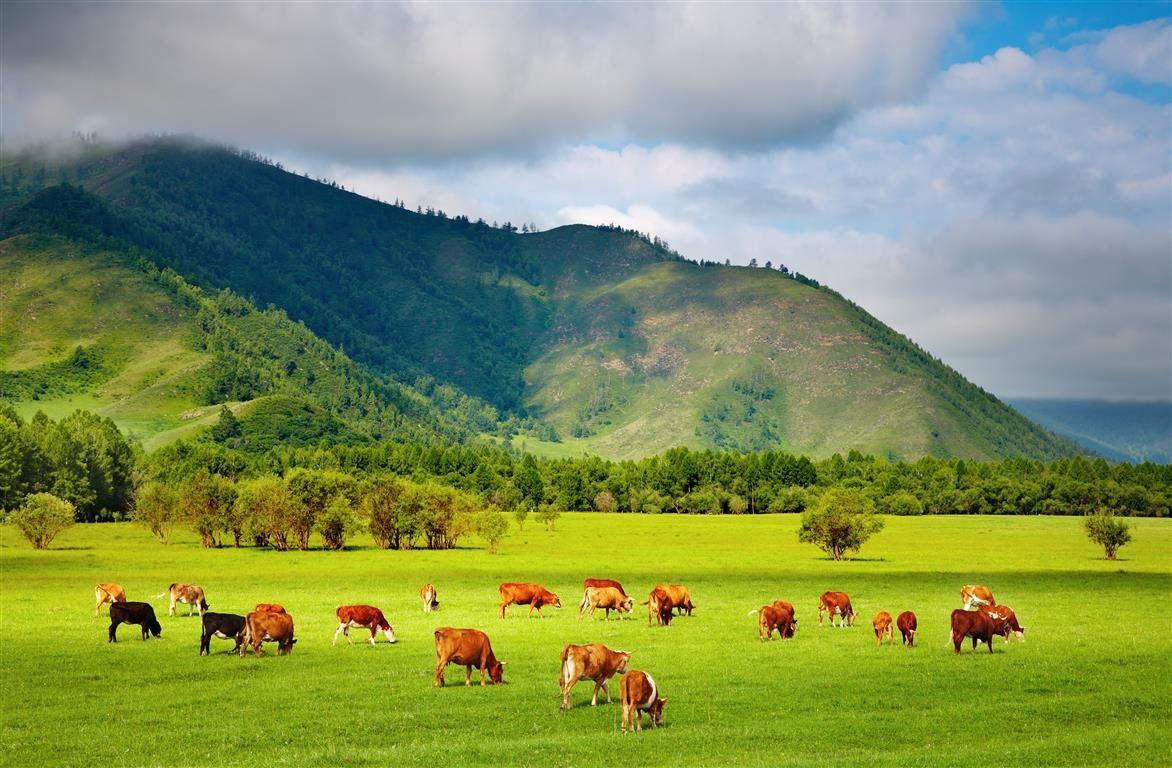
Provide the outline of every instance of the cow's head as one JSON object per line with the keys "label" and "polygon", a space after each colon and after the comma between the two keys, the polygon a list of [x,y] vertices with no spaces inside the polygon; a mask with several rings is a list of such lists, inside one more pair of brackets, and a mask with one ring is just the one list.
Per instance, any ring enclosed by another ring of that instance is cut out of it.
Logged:
{"label": "cow's head", "polygon": [[394,632],[393,626],[388,623],[390,622],[384,622],[385,626],[381,628],[385,636],[389,643],[396,643],[396,638]]}
{"label": "cow's head", "polygon": [[495,659],[488,667],[489,676],[493,684],[503,684],[503,662]]}
{"label": "cow's head", "polygon": [[278,642],[278,655],[287,655],[291,653],[293,646],[297,641],[294,637],[289,637]]}
{"label": "cow's head", "polygon": [[627,612],[632,612],[634,603],[633,598],[627,596],[620,604],[620,610]]}
{"label": "cow's head", "polygon": [[650,718],[652,727],[657,727],[663,724],[663,709],[666,704],[666,699],[658,698],[652,705],[648,711]]}
{"label": "cow's head", "polygon": [[616,668],[615,674],[621,675],[626,674],[629,670],[629,663],[631,652],[625,651],[616,651],[616,654],[620,657],[620,661]]}
{"label": "cow's head", "polygon": [[542,601],[544,605],[552,605],[557,608],[561,608],[562,607],[559,596],[555,593],[549,592],[548,591],[543,595],[543,599]]}
{"label": "cow's head", "polygon": [[161,625],[155,617],[152,615],[144,625],[147,630],[156,638],[160,637],[162,629]]}

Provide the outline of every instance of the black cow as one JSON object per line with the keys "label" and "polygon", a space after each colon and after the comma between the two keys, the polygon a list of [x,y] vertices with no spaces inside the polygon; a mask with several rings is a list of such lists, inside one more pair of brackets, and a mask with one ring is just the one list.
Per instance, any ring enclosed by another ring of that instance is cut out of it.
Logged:
{"label": "black cow", "polygon": [[162,628],[155,615],[153,607],[149,603],[141,602],[127,602],[123,603],[110,603],[110,610],[111,622],[108,633],[108,642],[116,642],[116,629],[119,624],[124,623],[140,625],[142,630],[142,640],[147,640],[148,632],[156,637],[160,637]]}
{"label": "black cow", "polygon": [[243,643],[243,637],[246,620],[244,616],[236,614],[205,612],[202,619],[202,631],[200,645],[200,655],[210,655],[210,640],[214,636],[224,639],[234,639],[236,644],[233,651],[238,653]]}

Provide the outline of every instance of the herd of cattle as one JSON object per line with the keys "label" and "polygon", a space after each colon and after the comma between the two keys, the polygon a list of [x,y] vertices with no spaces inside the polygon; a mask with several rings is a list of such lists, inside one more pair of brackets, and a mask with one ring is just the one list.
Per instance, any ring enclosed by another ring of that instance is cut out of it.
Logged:
{"label": "herd of cattle", "polygon": [[[562,710],[570,709],[570,691],[583,678],[595,682],[591,704],[596,705],[600,689],[611,702],[609,680],[619,674],[623,730],[642,729],[642,714],[648,713],[652,727],[660,726],[665,703],[654,680],[645,672],[629,668],[630,651],[614,651],[601,644],[566,645],[562,651],[559,684],[563,697]],[[295,642],[293,620],[282,605],[262,602],[246,615],[210,612],[202,587],[176,583],[169,586],[169,615],[174,617],[178,603],[188,605],[188,617],[197,609],[202,621],[200,655],[209,655],[212,637],[236,641],[233,651],[243,656],[249,647],[260,658],[262,642],[277,642],[278,656],[290,653]],[[987,644],[992,654],[992,637],[1000,635],[1008,642],[1011,634],[1024,641],[1024,632],[1012,608],[997,604],[991,591],[982,585],[965,585],[961,590],[963,608],[952,611],[950,639],[958,655],[966,637],[971,639],[973,653],[979,641]],[[503,663],[496,658],[487,634],[477,629],[442,627],[434,631],[437,660],[434,686],[444,687],[443,671],[449,663],[466,667],[465,685],[471,685],[472,668],[478,668],[482,687],[488,678],[495,684],[503,682]],[[143,640],[162,631],[151,603],[128,601],[121,585],[104,582],[95,586],[96,616],[104,604],[109,604],[108,642],[116,642],[116,628],[123,623],[140,625]],[[612,610],[620,615],[633,612],[634,602],[617,580],[586,578],[578,613],[579,618],[603,608],[608,619]],[[331,644],[342,634],[351,645],[350,628],[368,628],[372,646],[380,631],[389,643],[396,643],[395,631],[381,610],[371,605],[344,605],[335,609],[339,624]],[[640,605],[648,605],[648,624],[669,625],[675,615],[692,615],[694,605],[686,586],[659,584]],[[561,608],[560,597],[537,583],[500,583],[499,615],[503,620],[510,605],[529,606],[528,616],[546,606]],[[783,639],[792,639],[798,625],[793,603],[777,600],[749,613],[758,615],[758,633],[760,641],[772,640],[775,631]],[[829,616],[831,627],[853,627],[856,615],[847,593],[827,591],[819,599],[819,626]],[[918,617],[911,611],[902,611],[894,621],[905,646],[914,646]],[[878,611],[872,622],[877,644],[894,642],[893,619],[888,611]],[[426,584],[419,590],[424,613],[439,607],[435,585]]]}

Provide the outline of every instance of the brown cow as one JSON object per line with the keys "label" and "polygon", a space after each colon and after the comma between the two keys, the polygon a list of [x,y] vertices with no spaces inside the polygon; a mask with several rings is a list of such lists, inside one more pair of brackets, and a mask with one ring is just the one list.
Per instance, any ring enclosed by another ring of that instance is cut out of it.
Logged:
{"label": "brown cow", "polygon": [[856,615],[851,604],[849,596],[841,592],[824,592],[820,598],[819,609],[819,625],[822,626],[824,615],[829,615],[832,627],[835,626],[834,619],[837,614],[840,619],[838,626],[853,626]]}
{"label": "brown cow", "polygon": [[170,603],[169,616],[175,616],[175,610],[177,603],[184,603],[188,605],[188,616],[192,616],[192,609],[197,606],[201,617],[205,614],[208,608],[203,588],[195,585],[172,583],[169,588]]}
{"label": "brown cow", "polygon": [[570,709],[570,691],[581,678],[586,678],[596,682],[590,706],[596,706],[598,693],[601,688],[606,694],[608,704],[612,701],[608,685],[609,680],[615,675],[627,672],[630,652],[624,651],[614,651],[601,644],[589,644],[581,645],[567,644],[561,654],[561,671],[559,677],[559,685],[563,694],[562,711]]}
{"label": "brown cow", "polygon": [[422,586],[420,590],[420,597],[422,601],[424,613],[431,612],[438,607],[439,603],[435,586],[431,583],[427,583]]}
{"label": "brown cow", "polygon": [[648,601],[643,601],[641,605],[648,605],[648,625],[650,626],[653,618],[661,625],[669,625],[674,615],[672,597],[661,586],[657,586],[650,592]]}
{"label": "brown cow", "polygon": [[258,603],[255,607],[253,611],[265,613],[286,613],[286,609],[280,604],[266,603]]}
{"label": "brown cow", "polygon": [[772,603],[750,612],[750,614],[759,613],[759,639],[763,641],[772,639],[773,632],[775,628],[782,639],[791,639],[794,635],[797,621],[795,617],[794,606],[786,601],[777,600]]}
{"label": "brown cow", "polygon": [[877,641],[877,645],[881,645],[882,640],[885,636],[889,640],[889,645],[893,643],[893,636],[894,632],[893,625],[893,620],[891,614],[886,611],[880,611],[875,616],[873,620],[873,626]]}
{"label": "brown cow", "polygon": [[336,615],[339,622],[339,626],[333,638],[332,645],[335,645],[339,634],[344,634],[349,644],[353,644],[348,631],[350,627],[364,627],[370,630],[370,643],[375,646],[377,632],[382,631],[390,644],[396,642],[393,628],[389,623],[381,610],[373,606],[365,605],[347,605],[336,608]]}
{"label": "brown cow", "polygon": [[1013,609],[1004,605],[996,605],[994,606],[981,606],[980,611],[985,613],[996,622],[996,633],[1004,636],[1005,642],[1009,643],[1010,633],[1014,634],[1020,641],[1024,642],[1024,628],[1020,625]]}
{"label": "brown cow", "polygon": [[498,587],[501,596],[500,609],[500,618],[505,618],[506,607],[512,604],[529,605],[529,611],[526,617],[531,617],[533,610],[537,609],[539,617],[541,617],[540,609],[546,605],[552,605],[556,608],[562,608],[558,595],[535,583],[503,583]]}
{"label": "brown cow", "polygon": [[[662,713],[667,699],[660,698],[658,688],[650,675],[638,670],[631,670],[620,680],[620,698],[622,710],[622,731],[642,730],[642,714],[647,711],[650,716],[651,727],[655,728],[662,724]],[[632,728],[632,720],[636,721]]]}
{"label": "brown cow", "polygon": [[974,654],[978,642],[984,642],[988,645],[990,653],[993,653],[991,638],[995,635],[1000,633],[998,628],[999,620],[995,619],[981,611],[970,611],[962,609],[955,609],[951,615],[951,638],[956,654],[960,654],[961,646],[966,636],[972,638],[972,650]]}
{"label": "brown cow", "polygon": [[124,590],[120,585],[114,583],[100,583],[95,586],[95,598],[96,602],[95,611],[95,616],[100,616],[100,609],[103,604],[108,603],[126,603],[126,598]]}
{"label": "brown cow", "polygon": [[584,590],[593,587],[597,588],[608,587],[617,589],[625,597],[627,594],[621,583],[616,580],[610,579],[598,579],[586,578],[583,583]]}
{"label": "brown cow", "polygon": [[474,629],[461,629],[442,627],[434,631],[437,659],[435,678],[435,687],[444,687],[443,671],[447,664],[454,663],[466,666],[466,686],[470,686],[471,670],[473,666],[477,666],[481,673],[481,685],[485,686],[485,675],[487,671],[493,685],[503,683],[503,662],[497,660],[492,650],[488,636],[484,632]]}
{"label": "brown cow", "polygon": [[288,613],[275,613],[252,611],[246,617],[243,644],[240,651],[242,656],[250,645],[258,658],[262,655],[261,646],[264,641],[278,642],[278,655],[288,655],[295,643],[293,619]]}
{"label": "brown cow", "polygon": [[985,605],[996,605],[992,592],[987,588],[981,585],[966,585],[961,588],[960,594],[962,601],[965,610],[973,610]]}
{"label": "brown cow", "polygon": [[897,627],[901,633],[902,640],[904,645],[909,647],[913,646],[915,636],[917,629],[917,617],[912,611],[906,611],[899,614],[896,620]]}
{"label": "brown cow", "polygon": [[583,616],[585,610],[589,609],[592,618],[597,608],[603,607],[609,620],[609,611],[613,609],[621,616],[623,612],[631,612],[633,605],[633,599],[623,594],[617,588],[609,587],[588,587],[585,591],[582,604],[580,606],[579,619]]}
{"label": "brown cow", "polygon": [[685,586],[679,585],[671,585],[659,584],[654,588],[663,590],[670,596],[672,604],[677,613],[683,614],[686,610],[687,615],[691,617],[694,607],[688,590]]}

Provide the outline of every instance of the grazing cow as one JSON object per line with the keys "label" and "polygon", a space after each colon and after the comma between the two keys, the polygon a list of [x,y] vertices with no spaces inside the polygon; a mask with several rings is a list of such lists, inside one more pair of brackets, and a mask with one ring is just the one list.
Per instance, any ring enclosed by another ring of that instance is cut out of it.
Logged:
{"label": "grazing cow", "polygon": [[884,637],[888,638],[889,644],[893,644],[893,636],[894,632],[893,625],[893,620],[891,614],[886,611],[880,611],[875,616],[873,620],[873,626],[877,641],[877,645],[880,645]]}
{"label": "grazing cow", "polygon": [[592,587],[598,588],[609,587],[617,589],[625,598],[627,594],[621,583],[616,580],[610,579],[596,579],[586,578],[583,583],[584,591]]}
{"label": "grazing cow", "polygon": [[95,598],[96,602],[95,611],[95,616],[100,616],[100,609],[103,604],[108,603],[125,603],[126,599],[124,589],[119,585],[115,583],[101,583],[96,585],[95,590]]}
{"label": "grazing cow", "polygon": [[965,610],[974,610],[982,606],[989,605],[989,606],[996,605],[992,592],[986,587],[979,585],[966,585],[961,588],[960,594],[962,601]]}
{"label": "grazing cow", "polygon": [[336,645],[336,641],[339,634],[344,634],[348,642],[352,645],[348,630],[352,627],[361,627],[368,628],[371,634],[369,642],[375,646],[377,632],[381,630],[387,638],[388,642],[392,644],[396,642],[393,628],[389,623],[380,609],[367,605],[345,605],[337,607],[336,614],[339,622],[339,626],[333,638],[332,645]]}
{"label": "grazing cow", "polygon": [[912,611],[904,611],[897,617],[896,622],[898,628],[901,633],[902,640],[904,645],[909,647],[913,646],[915,636],[917,629],[917,617]]}
{"label": "grazing cow", "polygon": [[117,602],[111,603],[109,608],[111,621],[108,631],[108,642],[116,642],[116,628],[122,623],[135,624],[140,625],[142,632],[142,640],[147,640],[148,634],[153,634],[156,638],[161,636],[161,626],[157,620],[153,607],[149,603],[141,602]]}
{"label": "grazing cow", "polygon": [[670,594],[659,585],[650,592],[648,601],[643,601],[641,605],[648,605],[648,625],[650,626],[653,618],[661,625],[669,625],[674,615],[672,598]]}
{"label": "grazing cow", "polygon": [[290,653],[295,642],[293,621],[290,614],[254,611],[247,614],[242,648],[240,652],[243,656],[245,652],[245,646],[251,646],[258,659],[262,655],[261,646],[264,641],[278,642],[278,655],[286,655]]}
{"label": "grazing cow", "polygon": [[[622,710],[622,728],[624,732],[631,730],[642,730],[642,715],[644,711],[650,715],[651,727],[655,728],[662,724],[662,713],[667,701],[659,696],[658,688],[650,675],[638,670],[631,670],[620,680],[620,698]],[[632,728],[632,720],[636,721]]]}
{"label": "grazing cow", "polygon": [[821,595],[819,606],[819,625],[822,626],[824,615],[829,615],[832,627],[836,625],[834,621],[837,614],[840,620],[838,626],[853,626],[856,615],[851,604],[849,596],[841,592],[826,592]]}
{"label": "grazing cow", "polygon": [[670,596],[673,607],[680,614],[686,612],[690,617],[694,608],[688,589],[681,585],[671,585],[659,584],[654,588],[663,590]]}
{"label": "grazing cow", "polygon": [[988,645],[990,653],[994,653],[991,640],[994,635],[999,634],[998,628],[999,620],[994,619],[982,611],[970,611],[962,609],[955,609],[951,615],[951,640],[954,646],[955,653],[959,655],[965,637],[972,637],[972,650],[974,654],[978,642],[984,642]]}
{"label": "grazing cow", "polygon": [[980,611],[985,613],[996,622],[996,633],[1002,635],[1008,644],[1011,633],[1024,643],[1024,628],[1020,625],[1012,608],[1004,605],[982,606]]}
{"label": "grazing cow", "polygon": [[559,678],[559,685],[563,694],[562,711],[570,709],[570,691],[581,678],[586,678],[595,682],[591,706],[596,706],[598,693],[601,688],[606,694],[608,704],[612,701],[608,685],[609,680],[615,675],[627,672],[629,660],[631,653],[627,651],[614,651],[601,644],[589,644],[581,645],[567,644],[561,654],[561,670]]}
{"label": "grazing cow", "polygon": [[431,583],[427,583],[422,586],[420,590],[420,597],[422,601],[424,613],[431,612],[438,607],[439,603],[435,586]]}
{"label": "grazing cow", "polygon": [[180,584],[172,583],[169,588],[170,599],[169,616],[175,616],[176,603],[184,603],[188,605],[188,616],[192,616],[192,609],[197,606],[201,617],[205,614],[208,608],[203,589],[196,585]]}
{"label": "grazing cow", "polygon": [[623,594],[619,589],[611,587],[588,587],[585,591],[582,604],[580,605],[579,618],[583,616],[584,612],[588,609],[592,618],[597,608],[604,608],[607,620],[609,618],[609,611],[613,609],[621,616],[623,612],[630,612],[633,608],[633,599]]}
{"label": "grazing cow", "polygon": [[776,630],[782,639],[791,639],[794,635],[797,621],[792,604],[786,601],[777,600],[770,604],[750,612],[759,614],[759,639],[763,641],[772,639],[773,630]]}
{"label": "grazing cow", "polygon": [[466,666],[466,686],[470,686],[472,666],[476,666],[481,672],[481,685],[485,687],[485,676],[486,672],[494,685],[503,683],[503,663],[495,658],[488,636],[484,632],[474,629],[463,629],[443,627],[434,631],[436,647],[437,663],[434,683],[436,687],[445,687],[443,672],[446,664],[453,663]]}
{"label": "grazing cow", "polygon": [[266,613],[286,613],[286,609],[281,604],[265,603],[258,603],[254,609],[255,612]]}
{"label": "grazing cow", "polygon": [[210,655],[210,641],[213,636],[223,639],[230,639],[235,640],[235,646],[232,651],[239,654],[244,641],[245,617],[237,614],[205,612],[202,618],[202,631],[200,645],[200,655]]}
{"label": "grazing cow", "polygon": [[540,619],[541,615],[540,609],[546,605],[552,605],[556,608],[562,608],[558,595],[535,583],[503,583],[498,587],[501,596],[500,609],[500,618],[505,618],[505,608],[512,604],[529,605],[528,617],[532,616],[533,609],[537,609]]}

